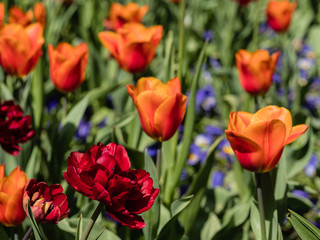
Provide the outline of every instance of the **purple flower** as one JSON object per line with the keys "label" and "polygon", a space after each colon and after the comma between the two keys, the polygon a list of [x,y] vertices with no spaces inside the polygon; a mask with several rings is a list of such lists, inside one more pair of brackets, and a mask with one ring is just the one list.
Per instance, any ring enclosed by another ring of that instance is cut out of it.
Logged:
{"label": "purple flower", "polygon": [[297,190],[293,190],[291,193],[295,196],[307,199],[309,200],[309,194],[306,192],[305,191],[296,189]]}
{"label": "purple flower", "polygon": [[189,156],[187,162],[187,164],[192,166],[195,165],[200,162],[203,162],[206,156],[206,151],[203,151],[200,147],[193,143],[191,143],[189,151],[190,151]]}
{"label": "purple flower", "polygon": [[85,142],[87,138],[90,134],[91,128],[91,123],[92,122],[88,121],[81,120],[78,126],[77,130],[75,134],[75,138],[78,140]]}
{"label": "purple flower", "polygon": [[203,41],[207,41],[210,42],[212,41],[214,36],[212,31],[211,30],[207,30],[203,32],[202,37]]}
{"label": "purple flower", "polygon": [[232,163],[234,160],[234,153],[232,149],[228,140],[227,139],[223,139],[219,144],[217,148],[218,149],[218,153],[221,158],[228,160],[229,163]]}
{"label": "purple flower", "polygon": [[196,98],[196,112],[198,112],[198,114],[201,110],[207,113],[213,110],[213,109],[216,105],[216,103],[215,92],[213,88],[209,83],[202,88],[197,91]]}
{"label": "purple flower", "polygon": [[211,187],[214,188],[222,186],[223,184],[224,179],[225,175],[224,173],[220,171],[215,171],[217,172],[214,172],[212,176]]}
{"label": "purple flower", "polygon": [[209,58],[209,63],[213,69],[217,69],[221,68],[221,64],[216,58],[212,57]]}
{"label": "purple flower", "polygon": [[215,136],[219,136],[223,134],[224,133],[223,129],[217,126],[211,125],[207,125],[205,128],[205,132],[208,134]]}
{"label": "purple flower", "polygon": [[318,163],[318,159],[316,155],[314,154],[312,154],[310,160],[306,166],[304,171],[306,175],[310,177],[314,177],[316,174]]}

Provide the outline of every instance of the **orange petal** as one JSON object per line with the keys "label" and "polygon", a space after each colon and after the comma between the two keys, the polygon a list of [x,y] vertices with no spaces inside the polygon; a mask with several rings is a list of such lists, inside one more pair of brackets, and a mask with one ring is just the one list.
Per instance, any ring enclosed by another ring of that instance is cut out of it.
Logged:
{"label": "orange petal", "polygon": [[290,135],[286,141],[285,145],[292,143],[294,141],[301,135],[305,132],[307,131],[308,127],[306,124],[303,124],[295,126],[292,128],[292,131]]}
{"label": "orange petal", "polygon": [[119,58],[119,52],[122,44],[122,40],[120,36],[116,33],[108,31],[104,31],[106,32],[101,32],[98,34],[100,41],[104,46],[104,47],[108,49],[113,56],[117,59]]}
{"label": "orange petal", "polygon": [[178,77],[176,77],[171,79],[166,83],[165,84],[165,88],[166,88],[169,95],[171,95],[180,94],[181,92],[181,85],[180,81]]}
{"label": "orange petal", "polygon": [[15,226],[21,224],[24,219],[25,219],[26,215],[25,211],[24,211],[22,202],[23,198],[23,194],[24,188],[20,188],[22,189],[19,189],[10,197],[8,203],[7,201],[6,214],[5,213],[7,220],[10,225]]}
{"label": "orange petal", "polygon": [[226,136],[240,163],[244,168],[250,171],[259,172],[264,168],[265,161],[265,157],[263,149],[256,143],[242,135],[232,131],[228,130],[225,131]]}
{"label": "orange petal", "polygon": [[156,131],[160,133],[161,137],[160,141],[164,141],[170,139],[174,134],[178,128],[182,121],[184,117],[186,109],[186,103],[187,97],[182,94],[176,94],[176,96],[169,97],[168,99],[161,103],[161,104],[156,110],[154,118],[154,124]]}

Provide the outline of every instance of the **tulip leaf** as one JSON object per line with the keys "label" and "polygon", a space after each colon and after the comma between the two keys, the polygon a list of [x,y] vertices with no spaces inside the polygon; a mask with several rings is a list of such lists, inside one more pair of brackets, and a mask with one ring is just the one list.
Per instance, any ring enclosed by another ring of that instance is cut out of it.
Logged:
{"label": "tulip leaf", "polygon": [[[143,228],[143,232],[146,240],[152,240],[156,238],[159,225],[160,217],[160,193],[157,198],[156,198],[152,207],[147,211],[142,214],[142,216],[146,224],[147,225]],[[144,160],[145,170],[150,173],[150,178],[153,179],[153,184],[154,188],[159,188],[158,178],[157,174],[157,170],[153,162],[146,149],[144,155]]]}
{"label": "tulip leaf", "polygon": [[223,138],[223,136],[221,136],[209,147],[207,155],[205,162],[197,173],[188,190],[186,195],[195,194],[202,188],[200,187],[206,186],[209,177],[211,172],[214,160],[214,157],[215,151],[217,147]]}
{"label": "tulip leaf", "polygon": [[14,98],[14,97],[10,90],[4,83],[0,82],[0,95],[2,100],[13,100]]}
{"label": "tulip leaf", "polygon": [[81,237],[83,230],[82,215],[83,214],[80,214],[78,223],[76,233],[75,240],[80,240],[81,238]]}
{"label": "tulip leaf", "polygon": [[40,58],[38,62],[37,66],[33,72],[32,77],[32,90],[31,88],[32,100],[33,118],[36,129],[39,129],[41,122],[43,107],[43,93],[44,89],[43,86],[43,72],[42,59]]}
{"label": "tulip leaf", "polygon": [[289,213],[290,212],[287,217],[287,218],[290,222],[302,240],[319,240],[320,238],[320,230],[317,228],[311,223],[309,221],[293,211],[289,209]]}
{"label": "tulip leaf", "polygon": [[161,230],[157,239],[160,240],[174,240],[179,239],[183,236],[184,230],[183,228],[177,219],[179,214],[189,205],[192,200],[193,196],[189,196],[174,201],[171,205],[171,214],[172,218],[167,222]]}
{"label": "tulip leaf", "polygon": [[34,235],[36,240],[43,240],[44,238],[41,233],[40,229],[34,217],[33,213],[31,209],[31,208],[29,201],[27,205],[28,215],[30,219],[31,225],[32,226]]}
{"label": "tulip leaf", "polygon": [[30,179],[32,178],[36,178],[36,176],[39,170],[40,166],[40,160],[39,162],[37,158],[38,156],[39,148],[38,146],[34,146],[32,153],[27,163],[26,170],[27,171],[25,171],[27,175]]}
{"label": "tulip leaf", "polygon": [[172,66],[173,68],[172,59],[171,57],[173,53],[173,32],[171,31],[169,31],[165,42],[165,48],[164,65],[164,75],[163,77],[164,81],[169,81],[173,76],[170,75],[171,71]]}

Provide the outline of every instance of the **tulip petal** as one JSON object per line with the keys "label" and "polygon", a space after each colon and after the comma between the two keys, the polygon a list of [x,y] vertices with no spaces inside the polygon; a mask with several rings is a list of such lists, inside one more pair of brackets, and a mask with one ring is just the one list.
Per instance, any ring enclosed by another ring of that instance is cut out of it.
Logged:
{"label": "tulip petal", "polygon": [[225,131],[226,136],[240,163],[244,168],[250,171],[259,172],[264,168],[265,156],[263,149],[256,143],[250,139],[249,139],[244,136],[232,131],[228,130]]}
{"label": "tulip petal", "polygon": [[306,124],[303,124],[295,126],[292,128],[292,131],[290,135],[286,141],[285,145],[292,143],[294,141],[301,135],[305,132],[307,131],[308,127]]}
{"label": "tulip petal", "polygon": [[120,47],[122,44],[122,40],[120,36],[116,33],[108,31],[104,31],[106,32],[100,32],[98,35],[99,38],[101,43],[109,50],[113,57],[115,57],[117,60],[119,57],[119,49],[122,47]]}
{"label": "tulip petal", "polygon": [[127,226],[133,229],[141,229],[146,226],[145,225],[143,218],[138,215],[134,214],[123,214],[116,212],[115,212],[108,208],[106,208],[107,213],[111,215],[115,220],[119,221],[122,225]]}
{"label": "tulip petal", "polygon": [[154,116],[154,127],[157,132],[161,134],[161,141],[164,141],[170,139],[178,128],[182,121],[184,117],[186,109],[186,103],[187,97],[181,94],[177,94],[174,96],[170,97],[159,106],[156,110]]}
{"label": "tulip petal", "polygon": [[10,224],[11,225],[19,225],[25,219],[26,215],[25,211],[24,211],[22,203],[23,193],[23,188],[19,189],[17,189],[15,193],[12,195],[7,203],[6,210],[6,216],[7,220]]}

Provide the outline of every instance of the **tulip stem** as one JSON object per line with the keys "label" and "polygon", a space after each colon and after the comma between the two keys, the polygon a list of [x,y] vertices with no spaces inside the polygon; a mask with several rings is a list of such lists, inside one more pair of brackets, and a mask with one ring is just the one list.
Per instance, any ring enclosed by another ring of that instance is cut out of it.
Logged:
{"label": "tulip stem", "polygon": [[260,2],[262,1],[258,1],[257,3],[256,1],[256,14],[254,22],[253,37],[253,50],[255,50],[259,48],[259,40],[258,42],[259,34],[259,26],[260,16],[261,4]]}
{"label": "tulip stem", "polygon": [[89,238],[88,237],[90,233],[97,218],[101,212],[104,206],[104,204],[103,203],[99,203],[99,204],[92,215],[91,218],[88,223],[82,235],[81,240],[85,240]]}
{"label": "tulip stem", "polygon": [[257,188],[257,192],[258,204],[260,215],[261,235],[261,239],[264,240],[268,239],[266,237],[265,216],[264,209],[263,197],[262,190],[261,175],[260,173],[256,173],[255,176],[256,176]]}
{"label": "tulip stem", "polygon": [[157,150],[157,154],[156,165],[158,177],[159,183],[160,181],[161,173],[161,169],[162,153],[162,144],[160,141],[160,145],[158,149]]}
{"label": "tulip stem", "polygon": [[22,239],[23,240],[27,240],[30,236],[33,231],[33,229],[31,225]]}
{"label": "tulip stem", "polygon": [[178,75],[179,79],[183,84],[182,79],[182,71],[183,65],[184,47],[185,46],[184,39],[184,22],[185,14],[186,2],[187,1],[183,0],[180,3],[181,12],[180,15],[180,25],[179,42],[178,60]]}

